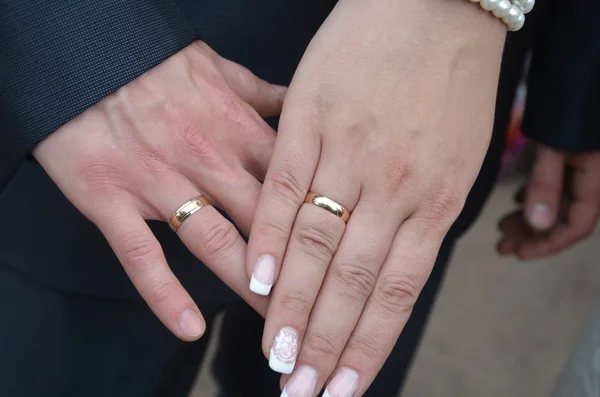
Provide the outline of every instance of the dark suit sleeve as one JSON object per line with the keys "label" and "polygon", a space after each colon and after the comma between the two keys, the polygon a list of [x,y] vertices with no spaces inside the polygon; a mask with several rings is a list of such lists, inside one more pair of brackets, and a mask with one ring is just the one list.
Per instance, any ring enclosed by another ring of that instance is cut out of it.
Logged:
{"label": "dark suit sleeve", "polygon": [[21,161],[35,145],[62,125],[112,92],[177,52],[195,39],[194,31],[171,0],[0,0],[0,192],[4,188]]}
{"label": "dark suit sleeve", "polygon": [[574,153],[600,149],[600,2],[596,0],[583,0],[567,2],[560,0],[546,0],[538,2],[540,19],[533,45],[532,62],[530,70],[527,108],[523,127],[525,134],[535,140],[560,150]]}

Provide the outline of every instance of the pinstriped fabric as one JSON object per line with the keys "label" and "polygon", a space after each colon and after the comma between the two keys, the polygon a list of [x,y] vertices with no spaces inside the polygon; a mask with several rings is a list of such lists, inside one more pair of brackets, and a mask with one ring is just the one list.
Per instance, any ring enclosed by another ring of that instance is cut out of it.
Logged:
{"label": "pinstriped fabric", "polygon": [[2,190],[24,157],[36,144],[65,123],[112,92],[177,52],[195,39],[194,31],[171,0],[34,0],[22,1],[0,0],[0,191]]}

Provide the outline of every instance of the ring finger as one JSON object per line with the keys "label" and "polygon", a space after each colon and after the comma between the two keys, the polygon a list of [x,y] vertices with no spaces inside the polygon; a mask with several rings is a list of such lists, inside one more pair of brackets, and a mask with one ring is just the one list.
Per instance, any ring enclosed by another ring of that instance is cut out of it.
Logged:
{"label": "ring finger", "polygon": [[198,177],[194,182],[198,186],[206,187],[205,191],[207,195],[213,200],[212,204],[221,209],[227,214],[246,236],[248,236],[256,208],[262,185],[259,181],[244,169],[235,167],[232,171],[226,173],[228,177],[208,179]]}
{"label": "ring finger", "polygon": [[[226,219],[211,205],[205,205],[182,222],[176,232],[179,237],[192,254],[200,260],[224,282],[252,306],[263,316],[266,312],[267,299],[248,292],[244,261],[246,252],[246,244],[233,224]],[[181,179],[177,189],[171,189],[172,193],[157,196],[158,202],[154,205],[159,208],[164,219],[169,221],[180,207],[189,200],[204,194],[193,182]],[[249,211],[253,212],[254,208],[250,206]]]}

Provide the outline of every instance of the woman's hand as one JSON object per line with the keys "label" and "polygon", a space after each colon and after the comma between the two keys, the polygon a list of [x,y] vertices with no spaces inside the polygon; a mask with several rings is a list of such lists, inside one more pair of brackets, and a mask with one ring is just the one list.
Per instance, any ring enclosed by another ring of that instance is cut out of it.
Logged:
{"label": "woman's hand", "polygon": [[[277,114],[280,110],[285,90],[260,80],[244,68],[220,57],[205,44],[197,41],[103,100],[59,129],[36,147],[33,154],[70,201],[102,231],[137,289],[161,321],[176,335],[185,340],[196,340],[204,332],[205,324],[196,305],[169,268],[159,243],[144,220],[149,219],[167,221],[183,203],[203,193],[211,203],[227,212],[244,234],[249,231],[264,176],[274,145],[275,133],[260,117]],[[189,250],[260,312],[265,314],[267,301],[247,291],[244,264],[246,245],[233,224],[226,220],[213,206],[205,206],[183,223],[177,233]]]}
{"label": "woman's hand", "polygon": [[[461,210],[485,156],[491,134],[495,98],[505,26],[477,6],[463,0],[419,0],[366,2],[357,0],[340,1],[307,50],[287,94],[278,137],[252,227],[247,262],[253,290],[265,294],[275,284],[266,320],[263,347],[273,369],[286,373],[297,367],[284,392],[290,397],[313,396],[328,382],[329,397],[360,396],[366,391],[392,349],[431,270],[443,238]],[[353,212],[347,225],[337,216],[304,200],[309,190],[327,197]]]}
{"label": "woman's hand", "polygon": [[523,196],[517,200],[523,203],[523,208],[508,215],[501,220],[500,227],[503,236],[498,246],[498,252],[502,255],[515,255],[524,260],[532,260],[556,254],[584,240],[594,231],[600,216],[600,151],[572,154],[559,151],[538,143],[535,163]]}

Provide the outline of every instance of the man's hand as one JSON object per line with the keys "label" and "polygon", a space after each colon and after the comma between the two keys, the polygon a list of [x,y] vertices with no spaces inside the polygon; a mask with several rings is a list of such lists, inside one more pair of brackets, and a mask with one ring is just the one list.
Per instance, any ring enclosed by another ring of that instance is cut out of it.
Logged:
{"label": "man's hand", "polygon": [[529,260],[540,258],[558,253],[587,238],[594,230],[600,214],[600,151],[577,154],[570,154],[559,151],[538,143],[535,163],[523,197],[518,197],[516,201],[523,202],[523,208],[508,215],[500,221],[500,229],[503,235],[498,247],[498,252],[503,255],[513,254],[522,259]]}
{"label": "man's hand", "polygon": [[[168,220],[183,203],[200,194],[206,195],[214,205],[226,211],[242,231],[248,234],[261,187],[271,154],[276,134],[260,117],[278,114],[286,88],[271,85],[259,79],[246,69],[220,57],[205,44],[196,42],[103,100],[59,129],[36,147],[34,155],[65,195],[84,215],[98,226],[115,252],[135,286],[157,316],[174,334],[185,340],[195,340],[204,333],[205,325],[198,308],[169,268],[159,243],[144,220]],[[246,245],[233,224],[228,221],[212,206],[206,206],[181,225],[177,233],[189,250],[260,312],[265,313],[267,301],[248,292],[244,266]]]}
{"label": "man's hand", "polygon": [[[297,364],[285,391],[289,397],[312,396],[327,384],[328,396],[355,397],[362,395],[373,380],[395,344],[430,273],[443,238],[459,213],[482,164],[490,139],[501,54],[506,29],[500,21],[466,1],[379,1],[341,0],[310,45],[293,79],[283,110],[277,142],[252,227],[248,249],[247,272],[264,285],[275,283],[266,320],[263,348],[274,369],[287,374]],[[324,195],[353,212],[347,225],[337,216],[303,200],[309,191]],[[265,293],[268,288],[254,289]]]}

